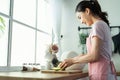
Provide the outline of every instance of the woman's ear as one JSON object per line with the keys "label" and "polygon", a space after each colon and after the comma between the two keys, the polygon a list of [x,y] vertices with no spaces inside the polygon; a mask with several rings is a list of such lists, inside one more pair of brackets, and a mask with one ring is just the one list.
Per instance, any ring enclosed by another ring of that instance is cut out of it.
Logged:
{"label": "woman's ear", "polygon": [[85,11],[88,16],[90,13],[90,9],[88,8],[86,8]]}

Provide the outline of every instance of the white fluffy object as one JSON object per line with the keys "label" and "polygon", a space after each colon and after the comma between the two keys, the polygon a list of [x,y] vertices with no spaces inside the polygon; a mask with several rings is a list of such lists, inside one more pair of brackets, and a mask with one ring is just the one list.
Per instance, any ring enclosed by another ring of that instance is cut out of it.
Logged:
{"label": "white fluffy object", "polygon": [[[78,56],[78,54],[76,52],[72,51],[67,51],[63,53],[61,57],[61,61],[65,60],[63,59],[72,58]],[[66,70],[82,70],[84,68],[85,64],[85,63],[82,64],[78,63],[76,64],[74,64],[66,68]]]}

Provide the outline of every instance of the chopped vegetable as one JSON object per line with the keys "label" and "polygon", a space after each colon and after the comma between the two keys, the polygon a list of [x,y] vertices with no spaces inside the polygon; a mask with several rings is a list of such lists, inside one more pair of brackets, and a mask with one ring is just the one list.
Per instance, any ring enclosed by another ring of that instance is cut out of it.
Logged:
{"label": "chopped vegetable", "polygon": [[52,68],[53,70],[58,71],[63,70],[59,67],[56,67]]}

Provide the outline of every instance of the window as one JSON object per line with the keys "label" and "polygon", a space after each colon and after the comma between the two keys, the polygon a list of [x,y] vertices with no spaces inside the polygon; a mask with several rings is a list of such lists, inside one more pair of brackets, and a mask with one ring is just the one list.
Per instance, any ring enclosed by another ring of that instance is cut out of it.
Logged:
{"label": "window", "polygon": [[27,27],[14,22],[13,25],[12,40],[12,46],[11,50],[12,48],[11,53],[11,66],[19,66],[17,65],[22,66],[23,64],[24,63],[34,63],[35,58],[34,60],[35,52],[35,30],[31,29]]}
{"label": "window", "polygon": [[10,0],[0,0],[0,12],[5,14],[9,15],[9,8]]}
{"label": "window", "polygon": [[[51,8],[49,4],[50,3],[43,0],[38,0],[38,22],[37,26],[38,24],[38,29],[42,30],[51,34],[52,28],[52,20],[50,19],[52,19],[51,15],[52,17],[51,12]],[[48,26],[49,26],[49,27],[48,28]]]}
{"label": "window", "polygon": [[35,23],[36,19],[35,21],[36,17],[36,0],[14,0],[14,5],[13,14],[14,12],[13,17],[14,19],[29,25],[35,27]]}
{"label": "window", "polygon": [[45,52],[46,45],[50,44],[52,42],[52,38],[51,33],[52,35],[52,29],[51,24],[49,20],[50,16],[48,12],[49,10],[49,3],[45,0],[7,0],[0,0],[1,1],[0,6],[0,16],[4,16],[3,17],[5,21],[6,27],[4,35],[0,38],[0,55],[3,55],[1,56],[0,57],[1,61],[0,62],[0,66],[10,67],[13,66],[21,66],[25,63],[40,63]]}
{"label": "window", "polygon": [[[0,29],[0,58],[1,62],[0,60],[0,66],[7,66],[7,51],[8,45],[7,47],[8,43],[8,19],[2,16],[1,17],[3,18],[6,25],[5,29],[3,30],[5,31],[1,31]],[[1,24],[0,23],[0,25],[1,25]]]}
{"label": "window", "polygon": [[37,36],[37,48],[36,61],[38,63],[42,61],[43,59],[44,54],[47,46],[49,45],[47,44],[51,44],[52,40],[50,36],[43,33],[38,33]]}

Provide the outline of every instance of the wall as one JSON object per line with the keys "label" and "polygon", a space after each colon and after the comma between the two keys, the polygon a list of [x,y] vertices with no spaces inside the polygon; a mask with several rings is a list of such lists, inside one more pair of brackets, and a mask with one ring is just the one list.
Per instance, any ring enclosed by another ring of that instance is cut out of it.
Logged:
{"label": "wall", "polygon": [[62,37],[61,42],[62,52],[72,50],[79,52],[78,43],[78,34],[77,27],[80,25],[76,18],[75,13],[75,9],[74,11],[76,4],[77,6],[78,0],[64,0],[63,3],[62,19],[61,32],[62,36],[63,34],[63,39]]}
{"label": "wall", "polygon": [[119,2],[120,4],[120,0],[110,0],[112,1],[106,0],[98,0],[101,5],[103,10],[106,11],[107,11],[107,12],[109,16],[110,24],[111,26],[120,25],[120,19],[119,21],[120,17],[119,15],[120,13],[120,7],[119,9],[120,5]]}

